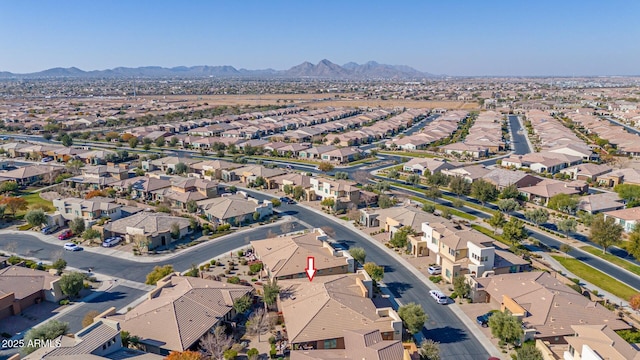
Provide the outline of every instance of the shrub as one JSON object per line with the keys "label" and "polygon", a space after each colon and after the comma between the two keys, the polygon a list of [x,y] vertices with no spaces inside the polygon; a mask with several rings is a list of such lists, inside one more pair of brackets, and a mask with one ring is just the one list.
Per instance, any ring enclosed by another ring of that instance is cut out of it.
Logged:
{"label": "shrub", "polygon": [[440,276],[430,276],[429,279],[431,282],[436,283],[440,283],[442,281],[442,277]]}
{"label": "shrub", "polygon": [[254,263],[249,266],[251,272],[256,273],[257,273],[262,270],[263,266],[263,264],[261,263]]}
{"label": "shrub", "polygon": [[67,299],[64,299],[59,301],[59,305],[66,305],[70,303],[71,302]]}
{"label": "shrub", "polygon": [[239,284],[240,282],[240,278],[238,276],[234,276],[227,279],[227,283],[235,284]]}

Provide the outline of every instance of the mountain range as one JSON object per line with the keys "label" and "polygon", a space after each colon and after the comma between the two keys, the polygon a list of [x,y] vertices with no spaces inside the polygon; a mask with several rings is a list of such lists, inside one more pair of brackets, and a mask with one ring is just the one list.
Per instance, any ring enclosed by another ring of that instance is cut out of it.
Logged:
{"label": "mountain range", "polygon": [[226,78],[278,78],[299,79],[303,78],[326,79],[418,79],[428,77],[434,77],[434,75],[422,72],[405,65],[392,65],[380,64],[374,61],[370,61],[364,64],[350,62],[341,66],[325,59],[314,65],[308,61],[286,70],[263,69],[259,70],[237,69],[232,66],[194,66],[190,67],[182,66],[169,68],[156,66],[138,67],[134,68],[126,67],[120,67],[104,70],[85,71],[75,67],[67,68],[53,68],[38,72],[25,74],[18,74],[0,71],[0,79],[17,78],[123,78],[131,77],[152,78],[194,78],[203,77]]}

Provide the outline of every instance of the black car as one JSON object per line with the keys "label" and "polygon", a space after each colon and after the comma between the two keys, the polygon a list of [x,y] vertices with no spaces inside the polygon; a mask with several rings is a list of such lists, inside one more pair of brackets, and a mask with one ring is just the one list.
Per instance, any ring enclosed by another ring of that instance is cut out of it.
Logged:
{"label": "black car", "polygon": [[290,204],[295,204],[295,201],[292,199],[288,197],[283,197],[281,199],[280,197],[280,201],[283,203]]}
{"label": "black car", "polygon": [[476,319],[477,323],[483,327],[487,327],[488,325],[489,319],[495,312],[493,311],[491,311],[487,313],[479,316]]}

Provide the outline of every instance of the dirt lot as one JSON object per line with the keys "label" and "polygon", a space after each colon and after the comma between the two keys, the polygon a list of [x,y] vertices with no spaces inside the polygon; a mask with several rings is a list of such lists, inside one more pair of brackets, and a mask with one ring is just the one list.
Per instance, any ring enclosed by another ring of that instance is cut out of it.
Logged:
{"label": "dirt lot", "polygon": [[[478,109],[478,104],[474,102],[452,101],[422,101],[398,99],[392,99],[384,100],[374,99],[370,100],[364,99],[353,99],[351,98],[358,95],[350,94],[340,94],[341,99],[337,99],[333,98],[334,94],[265,94],[257,95],[254,94],[250,95],[206,95],[198,96],[194,95],[170,96],[163,97],[164,101],[173,101],[185,100],[199,103],[206,102],[210,104],[225,105],[266,105],[282,103],[284,107],[285,101],[295,103],[302,106],[313,108],[317,108],[329,106],[338,107],[377,107],[390,108],[397,107],[420,108],[431,108],[462,109],[469,110]],[[150,99],[158,97],[149,96]]]}

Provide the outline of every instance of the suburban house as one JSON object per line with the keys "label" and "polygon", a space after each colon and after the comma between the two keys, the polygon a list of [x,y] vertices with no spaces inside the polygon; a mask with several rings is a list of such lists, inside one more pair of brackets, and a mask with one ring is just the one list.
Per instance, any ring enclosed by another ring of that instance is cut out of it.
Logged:
{"label": "suburban house", "polygon": [[640,352],[637,347],[630,344],[622,338],[609,326],[605,324],[593,325],[570,325],[574,332],[574,336],[564,336],[569,346],[564,353],[564,360],[640,360]]}
{"label": "suburban house", "polygon": [[338,148],[330,151],[325,152],[321,154],[321,160],[325,161],[342,164],[357,160],[363,155],[360,152],[357,148],[347,147],[342,148]]}
{"label": "suburban house", "polygon": [[523,155],[513,155],[508,158],[502,159],[501,164],[502,167],[513,167],[518,169],[522,167],[527,167],[536,172],[542,173],[544,172],[554,174],[566,168],[581,164],[583,160],[582,157],[550,152],[540,152],[538,153],[530,153]]}
{"label": "suburban house", "polygon": [[319,146],[314,146],[310,148],[303,150],[299,151],[298,158],[303,159],[321,159],[323,154],[338,149],[333,145],[321,145]]}
{"label": "suburban house", "polygon": [[102,189],[107,187],[114,182],[124,180],[130,177],[126,166],[94,165],[96,166],[86,166],[81,169],[81,175],[72,177],[65,180],[66,182],[74,184],[83,184],[88,185],[96,189]]}
{"label": "suburban house", "polygon": [[470,278],[474,302],[485,302],[493,304],[502,311],[507,309],[515,316],[522,320],[525,331],[524,340],[536,338],[554,344],[567,344],[567,338],[575,335],[571,325],[599,325],[606,324],[613,330],[627,329],[631,327],[616,316],[616,314],[596,302],[593,302],[547,272],[524,272],[524,273],[496,275],[485,277]]}
{"label": "suburban house", "polygon": [[442,170],[441,173],[446,175],[455,177],[459,176],[464,178],[466,182],[471,183],[483,177],[493,170],[487,168],[482,165],[470,165],[468,166],[455,168],[453,169]]}
{"label": "suburban house", "polygon": [[422,234],[422,224],[426,222],[435,222],[441,219],[435,215],[425,212],[413,205],[405,205],[401,206],[396,206],[385,209],[378,208],[376,209],[360,209],[360,224],[369,227],[377,227],[389,234],[389,239],[399,230],[403,227],[407,226],[411,227],[416,234]]}
{"label": "suburban house", "polygon": [[198,201],[214,197],[218,195],[218,187],[220,185],[216,182],[198,178],[188,177],[190,178],[178,177],[170,178],[171,186],[167,188],[163,188],[153,191],[152,192],[152,197],[157,200],[162,201],[166,199],[170,202],[172,206],[185,210],[186,206],[189,201]]}
{"label": "suburban house", "polygon": [[390,360],[406,360],[410,359],[408,352],[403,347],[401,340],[383,340],[380,330],[363,330],[344,330],[344,349],[312,350],[295,350],[290,353],[290,360],[321,360],[344,359]]}
{"label": "suburban house", "polygon": [[597,182],[601,185],[612,187],[619,184],[625,184],[640,185],[640,170],[636,169],[628,168],[620,169],[614,170],[608,173],[601,175],[597,177]]}
{"label": "suburban house", "polygon": [[217,225],[230,224],[233,226],[238,226],[244,223],[255,221],[254,217],[254,213],[258,213],[258,220],[262,219],[273,214],[273,206],[271,202],[266,200],[262,201],[252,198],[241,192],[239,192],[233,195],[225,196],[199,201],[197,203],[201,213],[206,216],[209,221]]}
{"label": "suburban house", "polygon": [[411,159],[403,165],[403,170],[406,172],[410,172],[417,173],[421,175],[432,174],[439,172],[443,170],[447,170],[455,168],[460,166],[462,164],[455,162],[450,162],[445,159],[444,160],[429,158],[421,158],[417,157]]}
{"label": "suburban house", "polygon": [[233,305],[235,300],[253,293],[250,287],[211,280],[171,274],[157,282],[156,289],[152,290],[144,301],[126,313],[109,316],[106,318],[120,322],[122,330],[140,338],[140,344],[145,351],[166,356],[172,351],[197,350],[200,339],[210,331],[225,321],[231,320],[236,314]]}
{"label": "suburban house", "polygon": [[522,171],[515,170],[515,171],[497,168],[492,170],[482,177],[484,180],[496,186],[496,188],[500,191],[509,186],[514,185],[518,188],[533,186],[541,182],[543,179],[526,173]]}
{"label": "suburban house", "polygon": [[[191,232],[190,225],[190,220],[187,218],[174,216],[164,213],[155,213],[144,211],[128,217],[106,223],[104,227],[104,237],[121,236],[125,239],[127,243],[132,242],[135,236],[143,236],[146,240],[148,249],[153,249],[160,246],[166,246],[180,239]],[[177,237],[172,234],[172,228],[176,223],[180,232]]]}
{"label": "suburban house", "polygon": [[599,177],[612,171],[612,169],[609,165],[602,164],[584,163],[561,170],[560,173],[570,176],[570,178],[574,180],[591,181],[595,181]]}
{"label": "suburban house", "polygon": [[469,157],[475,159],[487,157],[489,154],[489,148],[484,146],[475,145],[471,145],[464,142],[458,142],[445,145],[440,147],[440,150],[446,154],[458,157]]}
{"label": "suburban house", "polygon": [[65,170],[63,166],[46,165],[37,164],[31,165],[4,172],[0,172],[0,180],[9,181],[14,181],[22,186],[28,186],[42,181],[48,184],[53,184],[56,177],[62,173]]}
{"label": "suburban house", "polygon": [[58,282],[60,277],[45,271],[38,270],[16,265],[0,268],[0,320],[15,315],[19,315],[22,311],[35,304],[45,301],[56,303],[67,297],[63,294]]}
{"label": "suburban house", "polygon": [[240,167],[238,164],[231,163],[223,160],[208,160],[200,162],[191,164],[191,168],[193,172],[203,176],[206,179],[212,180],[215,179],[219,180],[222,179],[222,171],[234,169]]}
{"label": "suburban house", "polygon": [[53,341],[59,341],[58,346],[44,346],[23,358],[25,360],[40,360],[81,359],[94,360],[105,359],[149,360],[163,360],[162,356],[152,354],[129,348],[123,346],[120,333],[121,329],[120,324],[116,321],[103,318],[96,318],[93,323],[71,336],[62,335]]}
{"label": "suburban house", "polygon": [[631,208],[627,208],[618,210],[604,212],[605,218],[613,218],[617,224],[620,224],[624,229],[624,231],[628,233],[633,231],[636,225],[636,224],[640,222],[640,207],[635,207]]}
{"label": "suburban house", "polygon": [[534,202],[540,205],[546,205],[551,197],[559,194],[576,195],[586,193],[588,190],[588,185],[585,181],[576,180],[569,182],[565,182],[552,179],[545,179],[536,185],[518,189],[520,192],[528,201]]}
{"label": "suburban house", "polygon": [[593,215],[603,212],[607,212],[611,211],[624,209],[625,205],[623,201],[617,193],[607,192],[599,193],[581,197],[578,204],[578,210],[581,210]]}
{"label": "suburban house", "polygon": [[172,173],[176,171],[176,165],[180,163],[186,165],[188,169],[193,164],[201,162],[201,160],[190,158],[183,158],[175,156],[169,156],[154,160],[150,160],[142,161],[141,165],[144,171],[150,171],[159,170],[166,173],[169,169]]}
{"label": "suburban house", "polygon": [[336,251],[328,241],[327,235],[320,229],[315,229],[311,232],[284,236],[250,242],[258,258],[264,265],[264,269],[270,278],[274,278],[278,280],[302,278],[306,278],[307,261],[308,257],[314,257],[317,271],[315,275],[319,276],[351,273],[355,272],[355,260],[345,251]]}
{"label": "suburban house", "polygon": [[400,340],[402,331],[402,321],[395,311],[390,307],[378,308],[372,300],[373,292],[371,279],[363,270],[356,273],[322,276],[316,277],[312,283],[307,278],[299,279],[283,280],[278,282],[281,290],[278,302],[278,308],[282,313],[286,326],[288,338],[293,350],[332,349],[346,349],[344,330],[358,330],[379,331],[383,340]]}
{"label": "suburban house", "polygon": [[288,185],[292,187],[301,186],[305,191],[308,196],[308,191],[311,187],[311,181],[312,177],[304,174],[296,173],[288,173],[286,174],[280,175],[273,178],[273,181],[277,184],[277,188],[281,191],[284,191],[284,187]]}
{"label": "suburban house", "polygon": [[360,202],[360,189],[356,187],[354,182],[343,180],[336,180],[319,177],[312,177],[310,180],[311,185],[310,200],[314,200],[316,199],[323,200],[329,198],[333,199],[335,201],[334,210],[346,209],[350,206],[358,206]]}
{"label": "suburban house", "polygon": [[89,227],[101,218],[109,218],[112,220],[116,220],[122,217],[121,209],[122,205],[116,203],[115,199],[102,197],[95,197],[88,199],[69,198],[61,199],[53,199],[53,205],[65,220],[70,221],[76,218],[81,218],[85,220],[85,224]]}
{"label": "suburban house", "polygon": [[239,180],[244,184],[248,185],[255,182],[258,177],[264,178],[265,182],[264,188],[272,189],[276,187],[276,182],[272,179],[287,172],[285,170],[278,168],[271,169],[260,165],[251,165],[231,170],[222,170],[222,179],[227,182]]}
{"label": "suburban house", "polygon": [[148,174],[145,176],[140,176],[119,181],[110,184],[111,187],[121,193],[129,193],[132,199],[136,199],[139,198],[143,200],[156,200],[154,197],[154,191],[165,188],[169,188],[171,184],[170,178],[166,176],[161,176],[154,174]]}

